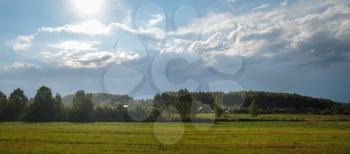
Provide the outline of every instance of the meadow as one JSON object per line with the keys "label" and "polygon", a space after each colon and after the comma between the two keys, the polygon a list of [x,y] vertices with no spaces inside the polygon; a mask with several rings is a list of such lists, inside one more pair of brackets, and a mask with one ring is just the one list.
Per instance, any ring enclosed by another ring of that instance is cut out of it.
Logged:
{"label": "meadow", "polygon": [[[234,121],[242,121],[246,120],[257,121],[350,121],[350,115],[322,115],[302,114],[260,114],[259,116],[253,117],[249,114],[224,114],[221,119],[226,119]],[[196,118],[203,119],[214,119],[216,114],[212,113],[201,113],[203,114],[198,114],[197,113]]]}
{"label": "meadow", "polygon": [[[254,118],[278,118],[282,119],[299,118],[305,120],[294,122],[281,120],[277,121],[231,122],[207,123],[156,122],[114,122],[80,123],[59,122],[45,123],[5,122],[0,123],[0,153],[350,153],[350,121],[347,120],[350,116],[327,116],[305,115],[260,115]],[[233,118],[249,118],[249,115],[227,115]],[[202,117],[211,117],[207,114],[202,114]]]}

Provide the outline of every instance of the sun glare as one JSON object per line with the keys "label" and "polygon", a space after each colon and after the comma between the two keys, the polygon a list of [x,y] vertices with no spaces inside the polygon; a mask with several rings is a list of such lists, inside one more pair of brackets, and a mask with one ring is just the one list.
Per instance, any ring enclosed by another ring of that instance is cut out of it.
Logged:
{"label": "sun glare", "polygon": [[99,13],[101,9],[103,4],[103,0],[73,0],[74,5],[78,12],[84,15],[95,15]]}

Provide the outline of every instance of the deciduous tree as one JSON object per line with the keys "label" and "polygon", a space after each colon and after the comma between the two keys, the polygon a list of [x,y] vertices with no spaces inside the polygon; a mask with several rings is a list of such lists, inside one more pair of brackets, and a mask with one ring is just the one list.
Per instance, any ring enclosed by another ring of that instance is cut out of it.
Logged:
{"label": "deciduous tree", "polygon": [[258,107],[255,101],[256,100],[253,100],[250,105],[249,107],[249,111],[251,115],[251,116],[255,117],[258,116]]}
{"label": "deciduous tree", "polygon": [[5,111],[7,106],[8,100],[7,101],[7,96],[0,91],[0,120],[6,120],[4,119],[5,113]]}
{"label": "deciduous tree", "polygon": [[7,107],[6,108],[5,115],[6,120],[20,120],[22,117],[25,111],[28,99],[25,95],[22,89],[17,88],[19,89],[16,89],[10,94]]}
{"label": "deciduous tree", "polygon": [[71,114],[70,116],[71,120],[76,121],[83,122],[87,122],[92,120],[92,116],[94,109],[94,105],[92,101],[92,94],[86,93],[85,92],[81,90],[82,91],[77,91],[73,99],[73,104]]}
{"label": "deciduous tree", "polygon": [[175,104],[175,107],[179,113],[183,121],[190,121],[192,117],[191,118],[192,114],[191,112],[192,110],[192,102],[193,104],[192,95],[186,90],[188,89],[182,89],[178,91],[177,96],[177,101],[173,104]]}

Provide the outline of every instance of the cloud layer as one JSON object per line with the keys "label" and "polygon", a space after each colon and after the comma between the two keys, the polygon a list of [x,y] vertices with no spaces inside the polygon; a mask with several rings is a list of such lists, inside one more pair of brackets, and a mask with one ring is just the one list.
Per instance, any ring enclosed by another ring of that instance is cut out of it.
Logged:
{"label": "cloud layer", "polygon": [[[237,15],[227,12],[220,12],[210,13],[203,17],[195,19],[190,24],[179,27],[175,30],[166,30],[157,24],[165,21],[165,16],[161,14],[154,14],[141,26],[133,26],[131,12],[124,21],[105,24],[96,19],[55,27],[43,26],[30,36],[18,36],[13,46],[14,51],[30,50],[30,46],[40,51],[38,55],[45,60],[56,62],[61,66],[66,66],[74,68],[96,68],[105,66],[112,63],[120,63],[124,61],[133,60],[139,56],[136,51],[114,51],[113,43],[117,40],[115,35],[124,34],[136,35],[142,38],[151,38],[153,42],[148,42],[147,48],[161,52],[174,52],[180,54],[185,52],[199,55],[210,64],[216,62],[215,57],[220,56],[231,56],[260,57],[264,59],[276,58],[281,56],[301,64],[322,62],[329,63],[349,60],[350,38],[350,11],[348,1],[324,1],[320,3],[297,1],[291,5],[285,0],[279,6],[268,10],[264,9],[272,6],[264,4],[251,9],[255,11]],[[60,40],[53,40],[44,44],[39,42],[52,35],[60,35]],[[83,39],[72,39],[82,35],[90,36]],[[40,44],[36,45],[33,41]]]}
{"label": "cloud layer", "polygon": [[34,64],[32,64],[24,62],[14,62],[14,63],[7,65],[3,66],[3,70],[6,71],[13,71],[20,70],[35,69],[40,69],[40,67],[38,65]]}
{"label": "cloud layer", "polygon": [[[215,55],[238,56],[269,58],[284,56],[285,57],[298,59],[303,58],[304,61],[323,59],[327,62],[332,62],[325,59],[349,60],[349,55],[350,45],[345,42],[350,42],[350,10],[348,2],[340,1],[327,1],[319,4],[299,2],[288,8],[284,7],[276,8],[271,11],[255,12],[239,15],[233,15],[230,13],[214,13],[197,20],[192,24],[186,27],[182,27],[179,31],[171,33],[175,41],[180,43],[173,43],[174,46],[167,45],[162,50],[169,51],[173,50],[178,53],[180,48],[185,52],[194,52],[201,55],[206,58],[211,57],[215,57]],[[189,44],[189,40],[182,36],[191,35],[199,35],[203,36],[201,40],[194,40]],[[306,11],[299,15],[296,13],[301,7]],[[288,4],[284,1],[283,6]],[[200,24],[202,28],[197,28]],[[214,59],[208,59],[209,62]],[[335,57],[343,57],[342,59]]]}

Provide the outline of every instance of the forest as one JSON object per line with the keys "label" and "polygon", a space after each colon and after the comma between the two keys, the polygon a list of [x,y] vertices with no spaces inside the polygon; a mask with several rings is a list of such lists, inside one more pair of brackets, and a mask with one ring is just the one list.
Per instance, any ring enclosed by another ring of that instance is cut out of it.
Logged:
{"label": "forest", "polygon": [[[231,92],[227,93],[219,92],[190,92],[186,89],[181,89],[176,92],[165,92],[156,94],[152,100],[138,100],[126,95],[114,95],[102,93],[94,94],[79,90],[73,95],[64,97],[68,102],[64,101],[60,94],[53,94],[49,87],[41,86],[33,98],[28,98],[21,89],[15,89],[8,97],[0,91],[0,121],[31,121],[35,122],[64,121],[82,122],[105,121],[119,121],[123,122],[132,121],[153,121],[161,119],[189,121],[194,120],[196,114],[203,113],[215,113],[215,119],[223,119],[225,114],[235,114],[248,113],[254,116],[261,114],[308,114],[331,115],[346,115],[350,114],[350,105],[346,103],[340,103],[328,99],[316,98],[294,94],[266,92],[249,91]],[[110,99],[103,99],[106,97]]]}

